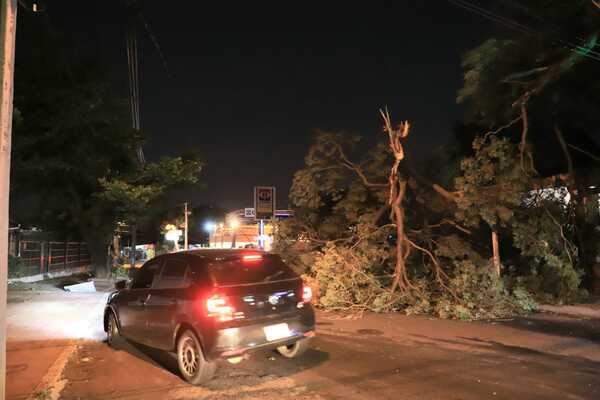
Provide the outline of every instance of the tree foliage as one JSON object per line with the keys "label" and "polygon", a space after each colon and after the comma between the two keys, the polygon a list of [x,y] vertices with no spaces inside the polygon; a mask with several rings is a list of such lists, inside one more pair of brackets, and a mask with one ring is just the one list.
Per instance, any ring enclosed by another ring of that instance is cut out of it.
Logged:
{"label": "tree foliage", "polygon": [[148,213],[149,207],[171,188],[180,183],[197,183],[200,164],[196,158],[167,158],[139,169],[135,156],[135,149],[143,140],[143,135],[129,127],[130,121],[126,92],[116,89],[122,81],[109,73],[100,59],[78,43],[52,30],[45,19],[22,14],[17,38],[20,51],[16,54],[13,140],[11,178],[11,219],[25,226],[31,225],[62,233],[68,238],[85,240],[88,244],[93,262],[98,270],[105,273],[107,249],[117,220],[137,221]]}
{"label": "tree foliage", "polygon": [[481,221],[492,227],[506,226],[513,216],[513,210],[520,205],[527,191],[528,182],[516,161],[517,153],[515,147],[508,139],[492,135],[487,137],[477,137],[473,143],[474,156],[464,158],[461,163],[462,175],[456,178],[455,187],[462,194],[457,199],[457,210],[455,214],[458,220],[471,227],[477,227]]}
{"label": "tree foliage", "polygon": [[[497,217],[504,215],[504,222],[510,222],[511,229],[504,233],[534,264],[548,272],[555,271],[554,277],[542,280],[551,281],[560,298],[572,299],[577,291],[582,273],[591,278],[591,267],[598,253],[595,244],[598,239],[598,210],[585,210],[592,201],[588,187],[597,185],[600,174],[600,145],[597,134],[600,118],[598,114],[600,82],[597,78],[599,43],[600,10],[592,1],[558,2],[531,1],[526,7],[516,7],[510,2],[501,2],[498,12],[527,28],[525,33],[490,39],[466,54],[463,62],[464,84],[456,99],[468,107],[471,122],[494,131],[503,142],[518,149],[519,166],[511,165],[513,179],[501,178],[515,195],[512,207],[506,207],[504,196],[496,196],[499,205],[486,206],[485,197],[469,196],[470,171],[485,179],[486,172],[503,167],[502,159],[496,159],[478,166],[467,165],[474,159],[463,160],[466,181],[457,180],[458,187],[465,185],[467,205],[483,205],[484,220],[492,226]],[[548,197],[534,207],[523,208],[519,201],[534,187],[568,192],[568,206],[555,197]],[[492,145],[486,147],[492,151],[496,146]],[[505,154],[515,153],[506,149]]]}
{"label": "tree foliage", "polygon": [[164,158],[158,162],[145,164],[142,168],[132,171],[128,176],[104,177],[99,179],[101,190],[95,195],[98,199],[107,202],[115,212],[118,218],[128,224],[136,224],[148,216],[150,207],[155,201],[163,196],[168,189],[185,183],[194,184],[198,182],[202,164],[196,159],[184,159],[180,157]]}
{"label": "tree foliage", "polygon": [[[356,151],[360,142],[358,137],[322,132],[317,134],[306,158],[306,167],[296,173],[291,191],[296,218],[280,224],[276,244],[289,262],[313,284],[319,305],[331,309],[384,311],[403,310],[409,313],[433,313],[438,316],[457,318],[482,318],[519,312],[535,307],[529,292],[521,287],[507,285],[491,273],[488,253],[471,245],[472,233],[453,217],[458,208],[457,202],[467,200],[465,195],[455,202],[452,194],[444,195],[410,177],[410,171],[403,167],[399,170],[406,182],[406,196],[403,203],[405,214],[406,249],[404,253],[408,282],[406,291],[394,285],[398,239],[395,219],[390,216],[389,189],[385,179],[395,160],[384,142],[377,144],[370,150]],[[472,176],[473,190],[485,178]],[[487,148],[488,154],[479,156],[481,161],[495,152]],[[349,154],[354,155],[359,161],[351,161]],[[507,165],[502,170],[511,170]]]}

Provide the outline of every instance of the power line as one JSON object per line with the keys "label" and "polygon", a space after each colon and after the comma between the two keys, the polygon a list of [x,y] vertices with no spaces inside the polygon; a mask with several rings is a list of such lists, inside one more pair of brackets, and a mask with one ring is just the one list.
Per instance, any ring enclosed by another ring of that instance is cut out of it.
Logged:
{"label": "power line", "polygon": [[[540,32],[527,26],[513,20],[505,17],[465,0],[447,0],[452,4],[478,15],[525,34],[534,35],[540,35]],[[578,54],[584,57],[592,59],[596,61],[600,61],[600,52],[593,51],[593,46],[589,48],[560,39],[551,41],[556,45]]]}
{"label": "power line", "polygon": [[458,0],[447,0],[451,3],[459,7],[478,15],[483,16],[483,17],[499,23],[512,29],[517,30],[523,33],[530,34],[534,33],[531,29],[509,20],[492,12],[470,3],[464,1]]}
{"label": "power line", "polygon": [[167,61],[163,53],[159,43],[154,33],[151,29],[147,21],[142,13],[140,11],[139,18],[143,25],[148,35],[153,43],[156,50],[160,58],[166,73],[170,77],[172,76],[168,67]]}
{"label": "power line", "polygon": [[[161,60],[163,66],[168,76],[171,77],[168,67],[167,62],[157,39],[143,15],[141,11],[141,1],[131,0],[133,1],[124,1],[129,11],[129,23],[126,40],[130,93],[130,102],[132,122],[133,128],[138,132],[141,126],[140,107],[139,63],[138,54],[137,25],[138,21],[142,24],[144,28],[151,40]],[[136,153],[139,164],[143,166],[145,163],[145,159],[142,146],[138,144],[136,149]]]}
{"label": "power line", "polygon": [[[523,33],[534,35],[540,35],[540,32],[534,29],[515,21],[483,8],[466,0],[448,0],[453,4],[484,17],[499,23],[512,29],[518,30]],[[553,40],[553,43],[569,50],[576,52],[581,55],[595,60],[600,61],[600,52],[597,52],[590,48],[587,48],[561,39]]]}
{"label": "power line", "polygon": [[[132,124],[134,130],[139,131],[141,126],[140,111],[139,86],[139,66],[138,53],[137,34],[134,15],[132,15],[130,19],[126,39],[126,43],[129,81],[130,91],[130,101]],[[136,150],[136,154],[138,162],[142,167],[145,163],[145,159],[142,146],[138,143]]]}

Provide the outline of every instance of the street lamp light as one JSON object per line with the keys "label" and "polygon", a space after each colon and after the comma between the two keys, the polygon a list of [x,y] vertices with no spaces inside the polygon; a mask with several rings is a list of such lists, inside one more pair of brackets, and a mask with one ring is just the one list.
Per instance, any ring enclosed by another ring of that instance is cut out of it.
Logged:
{"label": "street lamp light", "polygon": [[216,225],[215,223],[211,221],[207,221],[204,225],[204,228],[206,232],[211,233],[216,229]]}
{"label": "street lamp light", "polygon": [[179,250],[179,244],[178,246],[179,239],[182,235],[182,231],[178,229],[175,225],[171,224],[167,224],[164,228],[165,232],[164,234],[165,240],[174,242],[173,243],[175,248],[175,252]]}
{"label": "street lamp light", "polygon": [[204,229],[208,234],[209,235],[208,242],[209,242],[207,246],[212,247],[211,241],[212,242],[213,241],[215,234],[217,226],[214,222],[210,221],[206,221],[204,225]]}

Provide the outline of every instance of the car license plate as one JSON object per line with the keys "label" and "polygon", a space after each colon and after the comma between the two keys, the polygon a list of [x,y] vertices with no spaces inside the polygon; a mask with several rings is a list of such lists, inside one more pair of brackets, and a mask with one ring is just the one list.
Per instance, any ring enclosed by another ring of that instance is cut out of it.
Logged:
{"label": "car license plate", "polygon": [[283,323],[264,327],[263,330],[267,341],[273,341],[289,337],[291,334],[287,323]]}

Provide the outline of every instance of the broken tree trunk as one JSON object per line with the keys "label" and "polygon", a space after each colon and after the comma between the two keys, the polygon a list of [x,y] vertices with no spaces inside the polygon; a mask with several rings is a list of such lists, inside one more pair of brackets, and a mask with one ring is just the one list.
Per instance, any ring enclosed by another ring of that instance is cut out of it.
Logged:
{"label": "broken tree trunk", "polygon": [[408,122],[400,123],[397,128],[393,128],[390,116],[388,111],[379,110],[384,120],[384,131],[388,136],[390,148],[394,156],[394,163],[391,169],[389,177],[389,202],[391,209],[391,219],[395,222],[397,235],[396,248],[396,262],[391,290],[393,293],[396,289],[400,289],[404,293],[409,294],[411,286],[407,273],[405,261],[407,257],[407,240],[404,228],[404,211],[402,203],[405,195],[407,182],[400,177],[399,172],[399,167],[401,162],[404,158],[404,151],[402,146],[401,139],[406,138],[410,130],[410,126]]}
{"label": "broken tree trunk", "polygon": [[395,220],[397,237],[396,250],[396,263],[391,291],[394,292],[399,286],[402,290],[406,290],[410,285],[406,270],[405,257],[406,259],[405,249],[406,237],[404,227],[404,212],[402,204],[406,188],[406,180],[399,181],[398,192],[394,196],[392,206],[391,204],[393,219]]}
{"label": "broken tree trunk", "polygon": [[497,277],[500,277],[501,269],[501,262],[499,248],[499,244],[497,232],[493,229],[491,235],[492,240],[493,256],[493,261],[494,271]]}

